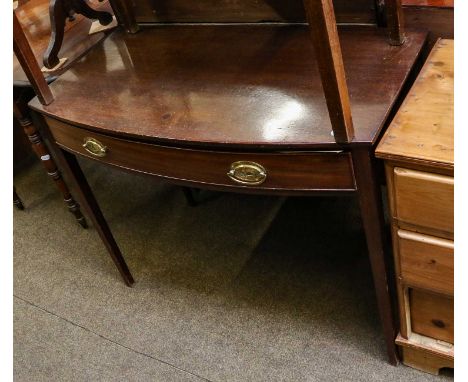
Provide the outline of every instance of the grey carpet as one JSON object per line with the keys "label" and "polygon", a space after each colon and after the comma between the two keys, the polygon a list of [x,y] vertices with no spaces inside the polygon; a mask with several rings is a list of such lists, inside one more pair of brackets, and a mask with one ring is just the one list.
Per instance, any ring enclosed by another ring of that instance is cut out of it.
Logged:
{"label": "grey carpet", "polygon": [[437,377],[402,366],[392,367],[387,363],[357,206],[353,198],[282,198],[204,193],[205,201],[195,209],[187,205],[179,188],[141,177],[83,162],[85,172],[137,282],[133,289],[124,285],[93,228],[84,231],[76,223],[40,166],[35,165],[15,176],[15,184],[27,210],[14,212],[14,372],[16,381],[385,381],[442,381],[454,379],[451,371]]}

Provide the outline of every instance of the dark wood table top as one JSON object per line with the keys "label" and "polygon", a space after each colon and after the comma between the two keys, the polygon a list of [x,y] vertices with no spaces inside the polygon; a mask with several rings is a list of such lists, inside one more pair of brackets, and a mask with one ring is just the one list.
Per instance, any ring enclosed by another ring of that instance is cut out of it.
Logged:
{"label": "dark wood table top", "polygon": [[[15,11],[38,62],[39,66],[43,67],[42,59],[49,42],[51,31],[50,32],[49,0],[32,0],[22,3]],[[106,36],[103,32],[92,35],[87,35],[93,20],[87,19],[77,13],[75,21],[71,22],[67,21],[65,28],[65,34],[60,56],[68,58],[67,62],[58,70],[51,72],[43,73],[48,80],[52,80],[67,70],[70,65],[78,58]],[[13,54],[13,75],[14,85],[19,86],[29,86],[29,82],[16,57]],[[109,4],[107,1],[103,3],[92,3],[94,8],[108,11],[113,13]]]}
{"label": "dark wood table top", "polygon": [[[307,25],[200,25],[153,26],[133,35],[118,31],[113,32],[103,43],[98,45],[50,86],[56,99],[50,106],[42,106],[35,98],[30,104],[33,108],[58,119],[106,134],[175,145],[215,147],[255,147],[259,149],[301,149],[338,148],[334,140]],[[408,31],[408,42],[401,47],[389,46],[385,29],[352,26],[339,28],[349,87],[356,134],[355,143],[374,143],[420,51],[426,36],[423,32]]]}
{"label": "dark wood table top", "polygon": [[403,0],[402,3],[405,6],[410,6],[429,7],[450,8],[454,8],[454,0]]}

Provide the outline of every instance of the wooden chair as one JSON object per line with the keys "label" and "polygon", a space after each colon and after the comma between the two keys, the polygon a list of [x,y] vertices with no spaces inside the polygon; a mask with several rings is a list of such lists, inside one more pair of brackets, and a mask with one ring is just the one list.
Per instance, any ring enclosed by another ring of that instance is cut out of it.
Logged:
{"label": "wooden chair", "polygon": [[[45,144],[38,130],[31,121],[27,104],[36,94],[27,76],[28,71],[24,72],[15,55],[14,57],[13,72],[13,92],[14,96],[13,113],[31,143],[33,150],[41,161],[48,174],[53,180],[62,195],[69,210],[75,217],[77,221],[83,228],[87,227],[86,220],[82,214],[79,206],[72,196],[67,185],[61,175],[54,160]],[[19,14],[20,28],[15,29],[16,41],[24,46],[29,45],[36,61],[41,62],[43,54],[47,54],[46,46],[51,29],[49,14],[49,0],[35,0],[33,1],[20,1],[15,11]],[[55,70],[47,70],[42,73],[47,83],[53,82],[58,76],[66,71],[71,63],[105,37],[103,33],[87,37],[92,21],[79,16],[74,23],[70,23],[62,32],[63,53],[67,56],[67,64]],[[24,208],[14,189],[14,204],[18,207]],[[110,9],[108,5],[104,4],[102,9]],[[64,40],[65,32],[68,33]],[[37,69],[35,73],[39,75]]]}
{"label": "wooden chair", "polygon": [[[382,206],[374,157],[375,145],[405,86],[426,38],[426,34],[418,31],[403,31],[400,0],[377,0],[335,1],[336,14],[331,0],[199,1],[180,0],[148,1],[113,0],[112,5],[118,20],[126,31],[118,30],[74,65],[72,69],[51,85],[55,99],[44,80],[30,69],[39,97],[30,103],[34,120],[43,129],[64,169],[75,183],[82,202],[125,282],[132,286],[134,280],[128,268],[76,159],[78,155],[109,165],[158,177],[179,185],[232,192],[283,195],[358,195],[379,308],[390,363],[396,364],[395,338],[397,331],[390,292],[392,288],[391,263],[387,263]],[[343,24],[357,24],[337,27],[336,19]],[[30,62],[24,51],[24,64]]]}

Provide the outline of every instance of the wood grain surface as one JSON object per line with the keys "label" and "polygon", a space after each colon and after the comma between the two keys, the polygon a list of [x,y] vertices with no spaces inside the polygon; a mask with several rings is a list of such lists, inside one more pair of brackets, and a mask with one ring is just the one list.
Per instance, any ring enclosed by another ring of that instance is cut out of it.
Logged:
{"label": "wood grain surface", "polygon": [[401,270],[401,275],[403,282],[407,285],[423,288],[437,292],[453,295],[454,287],[454,245],[453,241],[447,240],[403,230],[398,230],[399,246],[399,255]]}
{"label": "wood grain surface", "polygon": [[[50,35],[49,0],[34,0],[26,2],[18,7],[15,12],[33,51],[39,66],[43,67],[42,58],[49,42]],[[53,79],[67,70],[74,60],[78,58],[106,36],[103,32],[92,35],[87,35],[93,20],[89,20],[80,15],[76,15],[76,19],[72,22],[68,21],[65,26],[65,35],[64,40],[60,54],[60,57],[67,57],[68,59],[64,66],[55,71],[44,74],[48,81]],[[16,57],[13,55],[13,78],[15,86],[29,86],[29,82]],[[97,9],[111,11],[110,4],[106,1],[99,3],[97,1],[92,5]]]}
{"label": "wood grain surface", "polygon": [[439,375],[440,369],[445,368],[454,368],[454,362],[453,358],[449,359],[440,356],[439,354],[435,355],[424,350],[415,348],[411,348],[403,346],[402,351],[402,355],[403,363],[407,366],[414,368],[421,371],[435,375]]}
{"label": "wood grain surface", "polygon": [[14,10],[13,13],[13,50],[16,57],[21,66],[24,70],[25,75],[34,91],[37,96],[39,102],[44,105],[50,104],[54,98],[50,89],[46,81],[43,76],[30,45],[27,40],[26,36]]}
{"label": "wood grain surface", "polygon": [[449,8],[453,8],[454,6],[454,0],[402,0],[402,4],[406,6],[430,7]]}
{"label": "wood grain surface", "polygon": [[440,40],[429,57],[415,83],[381,141],[376,151],[376,155],[381,158],[404,160],[408,162],[420,163],[453,170],[454,164],[454,134],[453,130],[454,94],[454,66],[453,62],[454,48],[454,40]]}
{"label": "wood grain surface", "polygon": [[[146,139],[166,144],[240,147],[246,145],[260,149],[315,149],[319,148],[336,149],[337,145],[334,138],[315,57],[307,26],[244,25],[240,26],[179,26],[152,27],[131,35],[117,30],[50,86],[57,100],[51,105],[43,108],[35,101],[29,104],[34,108],[56,118],[102,132],[132,138]],[[354,143],[374,143],[421,49],[426,35],[418,32],[408,32],[408,43],[399,47],[389,46],[384,28],[354,26],[340,28],[340,35],[355,131]]]}
{"label": "wood grain surface", "polygon": [[395,168],[394,172],[395,198],[396,214],[394,217],[399,221],[415,225],[420,232],[424,232],[425,227],[445,233],[449,233],[453,234],[454,220],[454,181],[452,177],[399,168]]}
{"label": "wood grain surface", "polygon": [[[165,23],[184,22],[230,22],[234,23],[251,22],[305,22],[305,14],[302,0],[199,0],[195,2],[191,0],[133,0],[135,16],[138,23],[156,23],[161,22]],[[374,0],[334,0],[334,4],[338,21],[345,23],[376,23],[375,5]]]}
{"label": "wood grain surface", "polygon": [[448,39],[454,39],[454,8],[415,7],[410,6],[403,7],[405,23],[406,27],[411,28],[429,31],[428,46],[428,54],[439,38]]}
{"label": "wood grain surface", "polygon": [[[292,194],[310,191],[354,191],[355,187],[352,167],[349,153],[290,153],[214,152],[206,150],[192,150],[167,147],[128,141],[90,132],[52,119],[45,118],[55,140],[60,146],[73,152],[106,163],[126,169],[158,176],[173,182],[198,184],[198,186],[215,186],[237,192],[254,190],[271,191],[288,191]],[[232,163],[240,161],[248,161],[257,163],[264,167],[267,175],[264,183],[257,185],[240,185],[227,176]],[[83,148],[84,139],[89,137],[96,139],[106,147],[107,153],[103,158],[95,157]]]}
{"label": "wood grain surface", "polygon": [[454,344],[454,312],[453,297],[449,297],[435,294],[420,290],[412,289],[410,293],[411,324],[413,332],[432,338],[448,342]]}
{"label": "wood grain surface", "polygon": [[324,92],[328,109],[334,137],[337,143],[347,143],[353,140],[355,135],[351,113],[349,95],[345,72],[343,64],[342,51],[338,34],[332,0],[304,0],[304,4],[318,66],[321,78],[322,87]]}

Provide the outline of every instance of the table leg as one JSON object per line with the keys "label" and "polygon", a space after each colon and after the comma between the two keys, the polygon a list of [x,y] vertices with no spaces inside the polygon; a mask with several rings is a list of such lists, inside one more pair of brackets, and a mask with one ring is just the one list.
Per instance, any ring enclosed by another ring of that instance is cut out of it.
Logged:
{"label": "table leg", "polygon": [[199,203],[196,198],[195,194],[198,193],[198,190],[192,188],[186,187],[182,187],[182,190],[186,200],[189,206],[194,207],[198,206]]}
{"label": "table leg", "polygon": [[20,210],[24,210],[24,206],[21,200],[17,194],[16,191],[15,187],[13,187],[13,202],[16,207]]}
{"label": "table leg", "polygon": [[388,283],[393,281],[389,269],[390,264],[386,264],[385,253],[385,247],[384,222],[381,196],[376,175],[374,160],[371,147],[364,147],[353,150],[352,155],[354,168],[363,223],[376,293],[379,313],[384,332],[388,356],[391,364],[396,365],[398,361],[396,350],[395,340],[397,333],[397,329],[392,307],[392,298],[390,292]]}
{"label": "table leg", "polygon": [[50,147],[61,167],[67,176],[74,184],[83,206],[88,213],[99,235],[124,281],[127,286],[133,286],[134,280],[122,254],[115,240],[89,185],[83,173],[75,156],[63,150],[56,144],[44,119],[38,112],[32,112],[31,115],[34,122],[41,130],[46,140],[50,143]]}
{"label": "table leg", "polygon": [[56,153],[61,163],[66,174],[76,184],[76,190],[81,199],[81,203],[88,213],[101,239],[105,245],[112,259],[119,271],[127,286],[133,286],[134,280],[122,254],[114,238],[108,225],[96,200],[77,160],[76,156],[57,147]]}

